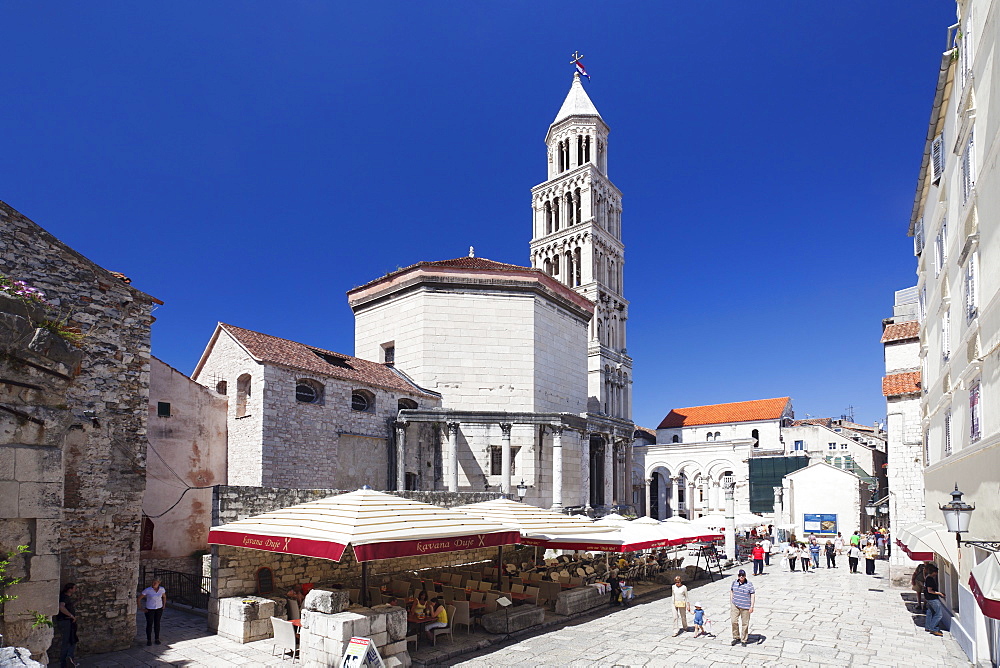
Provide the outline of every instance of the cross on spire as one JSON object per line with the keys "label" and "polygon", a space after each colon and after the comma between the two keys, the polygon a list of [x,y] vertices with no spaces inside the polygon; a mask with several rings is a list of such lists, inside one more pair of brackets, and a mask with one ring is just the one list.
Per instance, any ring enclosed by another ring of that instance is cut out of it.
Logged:
{"label": "cross on spire", "polygon": [[584,57],[584,55],[579,53],[577,49],[571,57],[572,59],[569,64],[575,64]]}

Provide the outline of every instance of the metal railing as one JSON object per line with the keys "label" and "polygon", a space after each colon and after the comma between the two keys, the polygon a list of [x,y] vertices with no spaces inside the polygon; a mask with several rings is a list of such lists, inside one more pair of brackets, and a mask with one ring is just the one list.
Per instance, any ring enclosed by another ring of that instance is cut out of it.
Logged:
{"label": "metal railing", "polygon": [[140,566],[139,586],[138,591],[142,590],[154,579],[159,580],[162,586],[167,592],[167,598],[169,602],[184,604],[196,609],[207,610],[209,597],[210,577],[204,576],[197,576],[186,573],[162,569]]}

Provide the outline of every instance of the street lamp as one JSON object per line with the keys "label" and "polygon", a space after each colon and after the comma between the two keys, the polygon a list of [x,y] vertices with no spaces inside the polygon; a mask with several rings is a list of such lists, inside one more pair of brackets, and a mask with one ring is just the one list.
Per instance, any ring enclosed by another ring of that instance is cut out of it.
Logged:
{"label": "street lamp", "polygon": [[528,488],[525,483],[523,479],[516,487],[517,495],[519,500],[523,500],[527,493]]}
{"label": "street lamp", "polygon": [[955,489],[951,494],[952,500],[949,504],[938,505],[944,516],[947,531],[955,533],[958,546],[964,545],[971,545],[995,552],[1000,552],[1000,541],[964,541],[960,538],[962,533],[968,532],[972,513],[975,509],[975,504],[970,505],[962,501],[963,493],[959,491],[956,482]]}

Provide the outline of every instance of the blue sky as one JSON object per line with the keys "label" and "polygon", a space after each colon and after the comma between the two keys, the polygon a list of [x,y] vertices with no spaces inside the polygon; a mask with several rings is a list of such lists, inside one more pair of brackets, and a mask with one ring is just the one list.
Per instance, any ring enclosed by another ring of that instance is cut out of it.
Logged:
{"label": "blue sky", "polygon": [[628,350],[635,363],[634,419],[652,427],[673,407],[791,395],[798,416],[838,416],[852,405],[860,422],[884,417],[880,321],[891,314],[892,292],[915,283],[912,245],[906,231],[939,62],[955,5],[937,0],[751,3],[743,1],[690,3],[522,2],[232,2],[110,3],[3,3],[4,46],[0,198],[91,259],[130,276],[135,286],[163,300],[153,332],[154,355],[190,373],[218,320],[342,352],[353,353],[353,320],[344,291],[412,262],[463,256],[472,244],[480,257],[527,264],[531,187],[545,180],[544,135],[571,83],[570,53],[579,48],[593,79],[587,90],[611,128],[608,174],[624,194],[625,288],[630,305]]}

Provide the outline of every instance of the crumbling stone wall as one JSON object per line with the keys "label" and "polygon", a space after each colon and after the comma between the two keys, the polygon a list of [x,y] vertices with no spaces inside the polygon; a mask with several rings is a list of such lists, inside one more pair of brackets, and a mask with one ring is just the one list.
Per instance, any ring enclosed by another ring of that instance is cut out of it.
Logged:
{"label": "crumbling stone wall", "polygon": [[[31,383],[52,374],[33,367],[39,355],[57,364],[60,341],[35,341],[7,352],[0,378],[39,385],[44,391],[7,384],[0,405],[40,419],[41,425],[29,420],[13,430],[0,433],[3,445],[18,444],[27,462],[30,452],[53,452],[38,459],[42,468],[29,475],[16,459],[12,482],[18,484],[18,514],[7,504],[0,515],[0,542],[21,540],[27,527],[24,520],[35,520],[31,545],[37,556],[58,556],[58,565],[50,558],[47,567],[36,569],[29,563],[31,579],[22,586],[25,597],[53,602],[39,611],[54,611],[60,583],[75,581],[80,588],[77,609],[81,630],[80,654],[129,648],[134,637],[135,587],[137,583],[142,500],[144,494],[151,311],[156,300],[131,287],[122,276],[108,272],[73,250],[4,203],[0,201],[0,271],[11,278],[24,280],[45,293],[59,319],[83,331],[78,368],[54,378],[66,384],[59,404],[46,397],[54,391],[55,380]],[[32,496],[39,514],[26,516]],[[45,509],[62,504],[62,517]],[[46,578],[31,584],[40,571]],[[22,527],[7,533],[6,526]]]}

